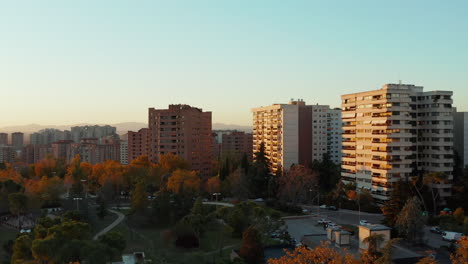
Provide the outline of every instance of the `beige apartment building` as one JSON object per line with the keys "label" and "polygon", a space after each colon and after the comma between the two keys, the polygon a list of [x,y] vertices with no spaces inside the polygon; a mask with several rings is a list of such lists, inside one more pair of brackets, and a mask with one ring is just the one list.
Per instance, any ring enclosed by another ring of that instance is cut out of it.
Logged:
{"label": "beige apartment building", "polygon": [[377,202],[382,203],[388,200],[393,183],[401,179],[408,180],[415,175],[433,172],[442,172],[448,177],[448,183],[435,185],[442,197],[450,196],[453,165],[453,136],[452,91],[438,91],[424,92],[423,87],[406,84],[386,84],[379,90],[343,95],[342,100],[342,124],[343,128],[342,165],[342,181],[356,183],[358,188],[364,188],[370,190]]}
{"label": "beige apartment building", "polygon": [[252,109],[253,115],[253,152],[258,152],[262,142],[264,143],[266,155],[270,162],[270,167],[273,173],[280,169],[287,170],[294,164],[308,165],[314,160],[321,160],[324,154],[328,152],[329,148],[328,135],[329,131],[328,126],[330,115],[328,114],[330,107],[326,105],[306,105],[304,101],[300,99],[296,101],[292,100],[287,104],[274,104],[270,106],[256,108]]}

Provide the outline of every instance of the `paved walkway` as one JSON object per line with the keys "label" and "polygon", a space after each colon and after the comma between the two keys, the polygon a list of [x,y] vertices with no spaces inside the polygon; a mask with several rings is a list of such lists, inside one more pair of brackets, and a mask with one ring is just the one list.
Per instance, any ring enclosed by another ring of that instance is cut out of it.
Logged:
{"label": "paved walkway", "polygon": [[218,202],[203,202],[203,204],[208,205],[216,205],[230,207],[234,207],[234,205],[230,203]]}
{"label": "paved walkway", "polygon": [[105,228],[103,229],[99,232],[93,237],[93,240],[97,240],[100,236],[105,234],[110,231],[124,220],[125,216],[125,215],[117,211],[110,209],[108,211],[118,215],[118,217],[115,221]]}

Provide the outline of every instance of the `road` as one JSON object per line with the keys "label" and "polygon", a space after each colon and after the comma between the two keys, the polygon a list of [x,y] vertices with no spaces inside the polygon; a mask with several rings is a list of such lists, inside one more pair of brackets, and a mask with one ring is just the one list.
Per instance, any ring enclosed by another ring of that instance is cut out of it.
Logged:
{"label": "road", "polygon": [[366,220],[371,223],[380,224],[384,218],[382,214],[367,213],[344,209],[341,209],[337,211],[333,211],[325,209],[320,208],[317,206],[301,206],[310,210],[312,216],[314,216],[317,220],[320,218],[326,218],[338,224],[358,225],[360,220]]}
{"label": "road", "polygon": [[125,215],[117,211],[111,209],[107,210],[118,215],[118,217],[115,221],[105,228],[103,229],[99,232],[93,237],[93,240],[97,240],[100,236],[105,234],[111,230],[123,221],[125,217]]}

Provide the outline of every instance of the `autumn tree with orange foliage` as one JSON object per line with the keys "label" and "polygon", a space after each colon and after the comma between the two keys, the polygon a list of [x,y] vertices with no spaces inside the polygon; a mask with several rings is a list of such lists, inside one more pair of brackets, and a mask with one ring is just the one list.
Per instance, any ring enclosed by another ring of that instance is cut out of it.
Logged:
{"label": "autumn tree with orange foliage", "polygon": [[464,264],[468,263],[468,237],[466,236],[464,236],[458,240],[457,243],[458,248],[457,249],[455,253],[450,256],[452,257],[450,257],[453,264]]}
{"label": "autumn tree with orange foliage", "polygon": [[192,171],[177,169],[172,174],[169,178],[167,184],[167,189],[172,192],[178,194],[194,194],[198,192],[200,188],[201,180],[199,176],[197,175],[196,171]]}
{"label": "autumn tree with orange foliage", "polygon": [[88,180],[88,177],[91,175],[93,166],[87,162],[82,163],[79,155],[76,155],[70,163],[65,176],[65,183],[67,186],[71,186],[71,192],[75,194],[82,194],[84,190],[84,186],[83,185],[82,180]]}
{"label": "autumn tree with orange foliage", "polygon": [[206,183],[205,189],[209,194],[218,193],[219,193],[221,188],[220,187],[220,180],[219,176],[217,176],[215,177],[209,178]]}
{"label": "autumn tree with orange foliage", "polygon": [[297,247],[293,252],[286,251],[286,255],[280,258],[276,259],[272,259],[268,260],[267,264],[320,264],[324,263],[335,264],[356,264],[361,263],[345,250],[339,252],[332,248],[328,246],[328,242],[324,242],[319,246],[312,249],[308,249],[303,246]]}
{"label": "autumn tree with orange foliage", "polygon": [[124,180],[123,176],[124,172],[124,168],[118,161],[108,160],[102,163],[95,164],[92,168],[92,172],[88,180],[88,186],[91,192],[98,192],[102,188],[107,185],[110,187],[105,190],[110,189],[111,193],[106,194],[108,199],[112,198],[120,192],[124,187]]}
{"label": "autumn tree with orange foliage", "polygon": [[159,162],[159,166],[163,169],[164,173],[171,173],[178,169],[186,170],[190,170],[190,165],[184,159],[179,156],[172,153],[168,153],[160,156]]}

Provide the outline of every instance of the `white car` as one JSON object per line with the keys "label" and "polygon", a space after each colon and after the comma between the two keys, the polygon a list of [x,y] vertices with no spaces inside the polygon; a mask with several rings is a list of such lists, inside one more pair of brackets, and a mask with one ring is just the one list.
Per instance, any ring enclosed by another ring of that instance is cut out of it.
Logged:
{"label": "white car", "polygon": [[324,204],[319,207],[322,209],[327,209],[328,208],[327,205]]}
{"label": "white car", "polygon": [[340,228],[342,227],[332,222],[331,222],[327,224],[329,225],[326,227],[331,228]]}
{"label": "white car", "polygon": [[324,224],[331,223],[331,221],[326,219],[320,219],[316,222],[319,224]]}
{"label": "white car", "polygon": [[451,241],[451,242],[459,240],[463,235],[462,233],[446,231],[445,230],[442,234],[442,239],[445,241]]}
{"label": "white car", "polygon": [[361,226],[364,226],[370,224],[367,220],[360,220],[360,222],[359,222]]}

